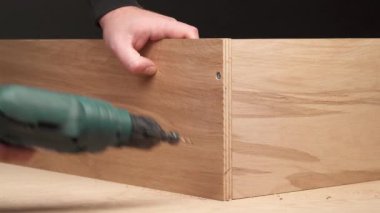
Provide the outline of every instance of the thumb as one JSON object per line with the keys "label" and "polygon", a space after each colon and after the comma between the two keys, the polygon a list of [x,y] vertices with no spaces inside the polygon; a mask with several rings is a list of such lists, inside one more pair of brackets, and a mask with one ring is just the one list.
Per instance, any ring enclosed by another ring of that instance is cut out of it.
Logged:
{"label": "thumb", "polygon": [[151,60],[140,55],[140,53],[134,48],[132,43],[131,41],[127,41],[126,45],[121,45],[121,47],[116,50],[116,54],[119,59],[129,72],[136,74],[151,75],[155,74],[157,70],[156,66],[155,65]]}

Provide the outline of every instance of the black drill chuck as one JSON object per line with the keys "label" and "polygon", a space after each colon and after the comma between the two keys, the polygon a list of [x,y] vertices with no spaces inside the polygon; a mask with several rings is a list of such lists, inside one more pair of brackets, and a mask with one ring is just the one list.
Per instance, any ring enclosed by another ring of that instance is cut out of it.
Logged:
{"label": "black drill chuck", "polygon": [[168,142],[170,144],[177,144],[180,140],[180,135],[176,132],[165,132],[156,121],[148,117],[132,115],[131,113],[132,129],[131,137],[127,146],[129,146],[146,149],[157,145],[160,141],[164,142]]}

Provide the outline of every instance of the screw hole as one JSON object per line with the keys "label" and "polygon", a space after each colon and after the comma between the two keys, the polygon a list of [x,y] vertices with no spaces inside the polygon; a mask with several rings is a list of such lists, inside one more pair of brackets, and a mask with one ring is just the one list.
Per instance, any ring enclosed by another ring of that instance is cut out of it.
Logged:
{"label": "screw hole", "polygon": [[221,80],[222,76],[221,72],[216,72],[216,78],[217,80]]}

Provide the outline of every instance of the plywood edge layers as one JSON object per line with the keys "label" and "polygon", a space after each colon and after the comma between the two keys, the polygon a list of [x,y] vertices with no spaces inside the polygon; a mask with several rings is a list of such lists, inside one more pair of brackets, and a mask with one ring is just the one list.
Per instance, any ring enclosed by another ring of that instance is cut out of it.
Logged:
{"label": "plywood edge layers", "polygon": [[231,161],[232,163],[231,136],[231,101],[232,103],[231,96],[231,61],[231,39],[223,39],[223,58],[224,62],[223,67],[223,73],[222,77],[224,82],[224,97],[223,101],[224,119],[224,200],[232,200],[232,166]]}

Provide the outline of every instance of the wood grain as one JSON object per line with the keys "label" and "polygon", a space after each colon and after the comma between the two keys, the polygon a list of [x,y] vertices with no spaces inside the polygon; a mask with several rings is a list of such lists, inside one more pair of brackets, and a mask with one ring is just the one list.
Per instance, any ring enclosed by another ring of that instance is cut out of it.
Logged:
{"label": "wood grain", "polygon": [[[165,40],[147,48],[144,53],[158,64],[160,71],[154,78],[147,79],[128,74],[100,40],[0,41],[0,83],[17,83],[41,87],[104,99],[133,112],[152,116],[166,128],[180,131],[187,141],[176,148],[164,145],[150,151],[128,150],[110,150],[100,155],[61,155],[41,150],[38,155],[25,165],[68,173],[217,199],[224,200],[339,185],[380,179],[380,59],[380,39],[264,40],[242,40],[216,39],[212,40]],[[215,77],[220,71],[221,79]]]}
{"label": "wood grain", "polygon": [[118,106],[126,108],[134,113],[148,115],[156,119],[167,129],[177,130],[185,137],[187,142],[175,147],[164,145],[150,151],[127,149],[118,150],[111,149],[99,155],[85,154],[79,156],[58,154],[42,150],[29,162],[24,165],[67,173],[131,184],[216,199],[228,199],[225,190],[225,153],[223,96],[224,92],[223,81],[215,79],[216,72],[224,72],[223,39],[213,40],[166,40],[149,47],[144,51],[145,55],[155,61],[160,69],[157,75],[149,79],[128,74],[112,54],[100,40],[4,40],[0,41],[0,83],[15,83],[46,88],[99,98],[109,101]]}
{"label": "wood grain", "polygon": [[380,179],[380,39],[333,39],[307,40],[232,40],[231,48],[232,62],[232,96],[233,198],[239,198],[346,184]]}

